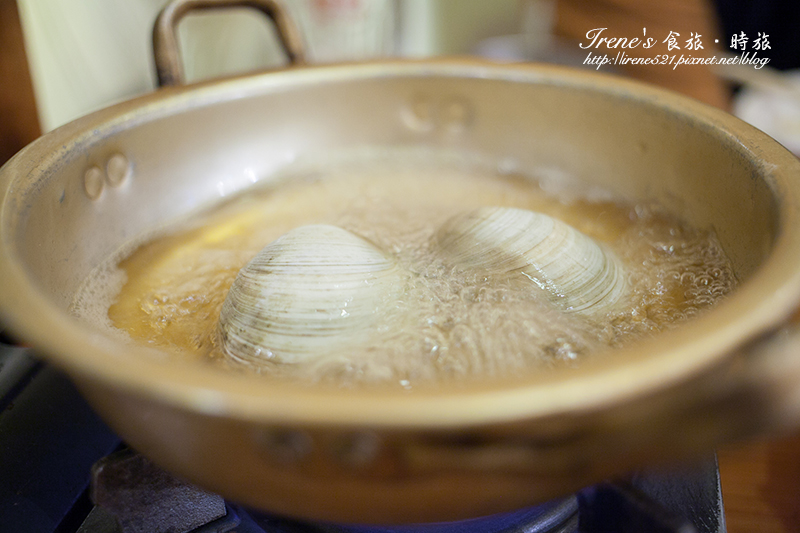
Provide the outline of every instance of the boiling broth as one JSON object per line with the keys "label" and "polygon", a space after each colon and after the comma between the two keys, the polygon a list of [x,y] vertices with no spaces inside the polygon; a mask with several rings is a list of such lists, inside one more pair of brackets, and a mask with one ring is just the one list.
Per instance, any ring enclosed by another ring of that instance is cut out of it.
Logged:
{"label": "boiling broth", "polygon": [[[124,334],[128,339],[168,350],[178,357],[201,359],[231,370],[251,371],[307,383],[330,382],[344,386],[378,382],[408,388],[421,384],[532,372],[561,365],[569,365],[675,326],[712,306],[734,288],[737,280],[714,234],[690,227],[653,205],[629,204],[602,194],[579,195],[576,189],[545,187],[529,176],[499,171],[493,166],[383,156],[300,165],[288,168],[266,186],[256,188],[137,246],[120,260],[113,258],[85,282],[73,305],[76,314]],[[282,364],[265,360],[262,366],[243,368],[230,362],[220,345],[217,323],[221,306],[238,271],[263,247],[296,226],[318,223],[335,225],[368,239],[411,274],[400,298],[388,298],[378,311],[373,335],[355,345],[323,352],[306,363]],[[626,305],[600,317],[561,312],[542,298],[541,290],[522,276],[499,277],[451,268],[440,258],[432,235],[450,217],[481,206],[507,206],[537,211],[562,220],[612,250],[623,264],[630,288]]]}

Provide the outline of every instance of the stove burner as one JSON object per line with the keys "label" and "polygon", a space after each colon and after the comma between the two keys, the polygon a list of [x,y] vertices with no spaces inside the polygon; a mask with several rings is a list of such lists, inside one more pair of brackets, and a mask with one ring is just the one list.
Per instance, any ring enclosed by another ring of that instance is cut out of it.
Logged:
{"label": "stove burner", "polygon": [[240,533],[297,533],[302,532],[335,533],[510,533],[515,532],[536,533],[569,533],[577,531],[578,503],[574,497],[511,513],[447,523],[395,526],[376,526],[321,524],[310,524],[225,505],[223,498],[193,486],[161,470],[145,458],[128,449],[106,456],[96,463],[92,470],[92,500],[97,505],[78,533],[183,533],[223,533],[234,528]]}
{"label": "stove burner", "polygon": [[571,533],[578,532],[578,502],[574,496],[566,499],[515,512],[453,522],[394,526],[343,525],[327,524],[308,524],[252,514],[248,517],[261,528],[251,533],[410,533]]}
{"label": "stove burner", "polygon": [[[712,458],[681,472],[639,473],[622,482],[604,483],[581,491],[575,497],[512,513],[452,523],[383,527],[306,523],[258,513],[222,500],[219,496],[202,491],[157,469],[145,459],[128,451],[110,455],[119,444],[119,439],[98,419],[64,376],[18,349],[10,349],[0,343],[0,480],[0,530],[18,533],[218,533],[358,533],[601,533],[612,531],[620,533],[725,533],[716,460]],[[98,505],[92,508],[88,495],[89,472],[92,464],[97,462],[93,495]],[[134,481],[134,486],[119,483]]]}
{"label": "stove burner", "polygon": [[[307,523],[247,510],[224,502],[222,498],[192,486],[157,468],[146,459],[129,450],[114,454],[99,461],[93,470],[93,499],[98,506],[92,513],[110,512],[117,518],[112,527],[102,528],[93,522],[93,530],[86,525],[78,532],[130,533],[223,533],[235,528],[238,533],[565,533],[596,533],[612,531],[622,533],[716,533],[724,530],[720,514],[691,513],[691,509],[719,507],[718,487],[702,480],[716,479],[714,462],[694,467],[689,474],[639,474],[627,481],[606,482],[584,490],[572,497],[515,512],[449,523],[390,526],[346,525],[322,523]],[[658,505],[648,494],[661,495]],[[681,509],[690,509],[691,521]]]}

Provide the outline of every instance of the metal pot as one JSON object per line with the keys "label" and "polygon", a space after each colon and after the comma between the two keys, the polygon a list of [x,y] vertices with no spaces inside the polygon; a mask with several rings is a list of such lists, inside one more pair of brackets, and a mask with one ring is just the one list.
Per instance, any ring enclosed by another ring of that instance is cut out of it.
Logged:
{"label": "metal pot", "polygon": [[[312,519],[377,523],[447,520],[508,510],[548,499],[640,465],[683,457],[753,433],[794,427],[800,419],[800,339],[789,325],[800,300],[800,162],[763,133],[722,112],[668,92],[612,77],[534,65],[499,66],[473,61],[379,63],[304,68],[171,88],[91,114],[44,136],[21,151],[0,170],[0,318],[44,356],[68,372],[88,400],[122,438],[163,467],[227,497],[258,508]],[[714,228],[742,283],[735,293],[710,312],[672,331],[571,369],[500,382],[417,391],[341,390],[265,384],[256,376],[232,374],[168,357],[159,351],[125,343],[69,316],[71,295],[91,269],[131,239],[249,186],[254,175],[264,180],[294,156],[364,146],[415,145],[518,161],[522,167],[550,166],[634,200],[657,200],[697,227]],[[161,27],[171,32],[177,11]]]}

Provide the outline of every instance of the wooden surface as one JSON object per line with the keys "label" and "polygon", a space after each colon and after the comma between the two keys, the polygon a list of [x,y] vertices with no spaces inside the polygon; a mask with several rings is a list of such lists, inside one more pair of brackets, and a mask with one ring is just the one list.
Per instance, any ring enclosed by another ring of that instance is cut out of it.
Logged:
{"label": "wooden surface", "polygon": [[772,441],[725,447],[718,451],[724,503],[729,533],[777,533],[800,532],[800,433]]}
{"label": "wooden surface", "polygon": [[[729,533],[800,533],[800,433],[768,442],[726,447],[719,451],[720,469],[728,529]],[[39,130],[31,83],[26,64],[21,31],[14,0],[0,0],[0,164],[39,134]]]}
{"label": "wooden surface", "polygon": [[39,136],[39,129],[32,86],[24,51],[22,33],[14,0],[0,0],[0,165],[21,148]]}

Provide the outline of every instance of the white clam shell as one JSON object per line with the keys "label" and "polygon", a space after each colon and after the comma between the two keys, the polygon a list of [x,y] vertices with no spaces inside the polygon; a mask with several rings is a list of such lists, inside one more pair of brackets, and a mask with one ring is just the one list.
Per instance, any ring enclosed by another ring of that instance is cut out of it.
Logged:
{"label": "white clam shell", "polygon": [[267,362],[294,363],[302,362],[361,339],[375,328],[374,318],[377,310],[386,305],[403,287],[402,273],[393,260],[367,241],[343,229],[328,225],[310,225],[293,229],[261,250],[238,274],[224,302],[219,319],[219,328],[224,351],[236,362],[260,366]]}
{"label": "white clam shell", "polygon": [[452,217],[440,227],[435,237],[442,254],[451,264],[461,268],[480,269],[490,274],[523,274],[541,288],[548,299],[564,311],[592,315],[607,313],[623,300],[628,290],[622,266],[612,252],[605,249],[592,239],[565,223],[543,214],[527,210],[514,208],[486,207]]}

